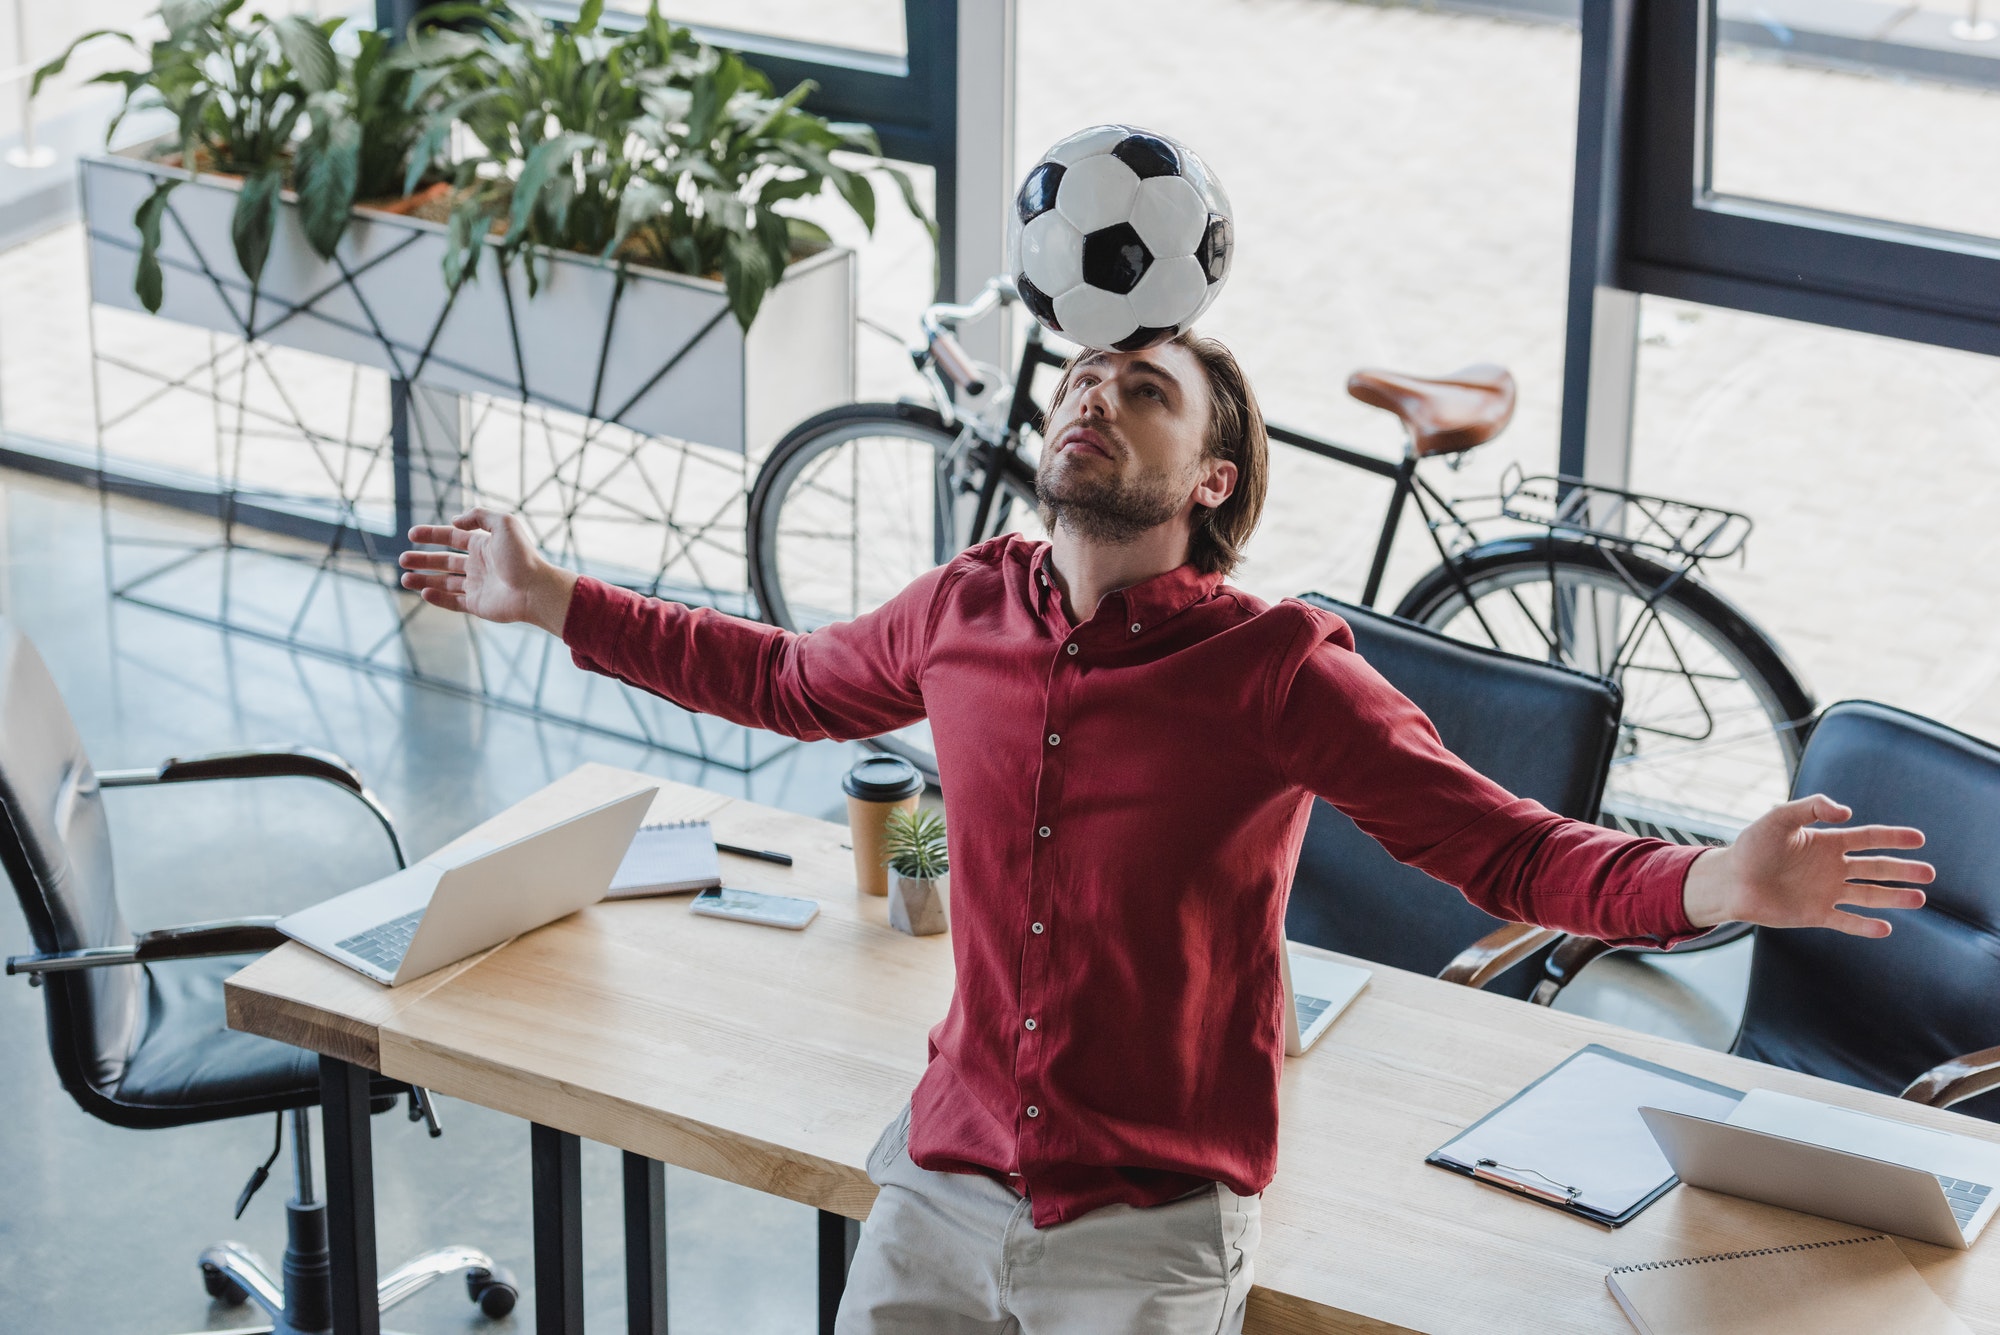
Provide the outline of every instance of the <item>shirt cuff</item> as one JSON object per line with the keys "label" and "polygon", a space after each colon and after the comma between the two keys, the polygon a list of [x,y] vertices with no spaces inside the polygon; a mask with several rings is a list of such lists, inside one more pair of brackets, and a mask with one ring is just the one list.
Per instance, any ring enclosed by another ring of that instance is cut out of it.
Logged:
{"label": "shirt cuff", "polygon": [[576,665],[587,670],[601,671],[618,639],[618,626],[623,617],[645,601],[639,594],[581,575],[575,583],[563,624],[561,638],[570,649]]}
{"label": "shirt cuff", "polygon": [[1649,889],[1649,898],[1657,896],[1650,905],[1654,920],[1661,925],[1662,933],[1611,944],[1644,946],[1665,949],[1706,934],[1715,928],[1696,927],[1687,916],[1685,904],[1685,883],[1693,862],[1711,849],[1705,846],[1667,845],[1655,852],[1654,888]]}

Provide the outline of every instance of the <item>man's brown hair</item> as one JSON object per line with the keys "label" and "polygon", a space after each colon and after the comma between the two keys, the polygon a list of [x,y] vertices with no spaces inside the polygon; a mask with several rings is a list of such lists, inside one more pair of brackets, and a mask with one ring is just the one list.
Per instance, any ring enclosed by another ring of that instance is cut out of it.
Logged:
{"label": "man's brown hair", "polygon": [[[1238,361],[1223,343],[1187,330],[1168,341],[1189,351],[1204,370],[1210,393],[1210,414],[1203,457],[1230,461],[1237,465],[1236,485],[1220,506],[1195,508],[1188,560],[1198,571],[1228,576],[1241,561],[1243,549],[1259,522],[1268,483],[1268,439],[1265,423],[1255,395]],[[1078,365],[1093,353],[1087,348],[1068,360],[1051,402],[1051,411],[1064,400]]]}

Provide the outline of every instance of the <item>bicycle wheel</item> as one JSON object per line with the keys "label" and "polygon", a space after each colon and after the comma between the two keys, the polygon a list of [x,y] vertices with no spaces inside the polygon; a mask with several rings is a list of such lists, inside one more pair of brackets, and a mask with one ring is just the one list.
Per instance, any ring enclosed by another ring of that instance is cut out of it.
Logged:
{"label": "bicycle wheel", "polygon": [[[939,464],[950,457],[957,435],[932,408],[900,403],[864,403],[832,409],[801,423],[778,444],[760,471],[750,497],[747,542],[752,590],[764,620],[797,632],[851,619],[879,606],[918,577],[962,549],[985,473],[957,469],[947,476]],[[933,784],[938,778],[927,725],[919,724],[871,743],[912,760]],[[996,504],[1000,532],[1033,518],[1033,498],[1013,472],[1002,472]]]}
{"label": "bicycle wheel", "polygon": [[1479,544],[1455,560],[1428,573],[1405,596],[1396,613],[1452,636],[1612,679],[1625,694],[1620,734],[1603,800],[1605,824],[1687,843],[1725,843],[1745,824],[1787,797],[1815,702],[1778,646],[1718,592],[1642,555],[1560,537],[1540,535]]}

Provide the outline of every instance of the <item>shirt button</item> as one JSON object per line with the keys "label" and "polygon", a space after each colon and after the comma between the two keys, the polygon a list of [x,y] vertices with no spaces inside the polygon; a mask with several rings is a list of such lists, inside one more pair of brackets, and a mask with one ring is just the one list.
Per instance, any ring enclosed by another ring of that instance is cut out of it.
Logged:
{"label": "shirt button", "polygon": [[1030,1017],[1025,1020],[1025,1028],[1029,1031],[1033,1031],[1037,1028],[1037,1024],[1034,1018]]}
{"label": "shirt button", "polygon": [[1048,744],[1051,746],[1057,746],[1060,742],[1060,738],[1058,734],[1052,733],[1048,737]]}
{"label": "shirt button", "polygon": [[1031,932],[1038,935],[1044,933],[1044,925],[1040,922],[1035,922],[1031,924]]}
{"label": "shirt button", "polygon": [[1028,1105],[1025,1110],[1028,1117],[1032,1119],[1039,1116],[1039,1108],[1034,1105]]}
{"label": "shirt button", "polygon": [[1139,623],[1133,623],[1131,627],[1131,633],[1136,634],[1141,632],[1143,626]]}
{"label": "shirt button", "polygon": [[1079,645],[1072,643],[1067,646],[1067,653],[1073,656],[1079,652]]}
{"label": "shirt button", "polygon": [[1041,826],[1038,832],[1041,837],[1045,838],[1050,837],[1052,832],[1050,827],[1046,826]]}

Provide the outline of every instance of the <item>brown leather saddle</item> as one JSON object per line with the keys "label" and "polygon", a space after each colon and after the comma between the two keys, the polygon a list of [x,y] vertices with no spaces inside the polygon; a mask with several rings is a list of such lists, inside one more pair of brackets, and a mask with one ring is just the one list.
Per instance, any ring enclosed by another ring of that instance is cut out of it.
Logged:
{"label": "brown leather saddle", "polygon": [[1394,414],[1406,424],[1414,452],[1420,457],[1466,451],[1497,436],[1510,422],[1516,402],[1516,382],[1506,368],[1480,363],[1435,379],[1376,369],[1358,369],[1349,378],[1347,387],[1351,397]]}

